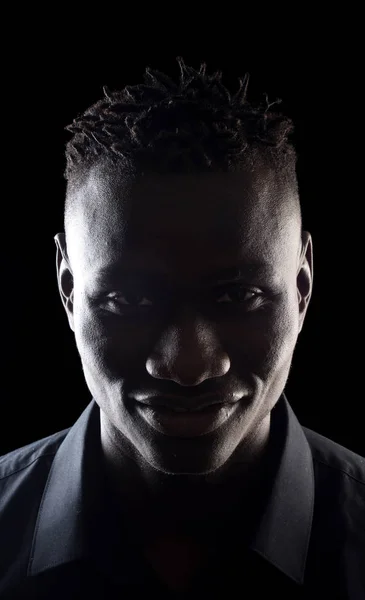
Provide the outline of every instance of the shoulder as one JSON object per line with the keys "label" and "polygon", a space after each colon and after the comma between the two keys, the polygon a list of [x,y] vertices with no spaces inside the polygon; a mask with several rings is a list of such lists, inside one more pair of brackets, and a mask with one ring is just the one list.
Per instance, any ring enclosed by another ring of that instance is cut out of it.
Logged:
{"label": "shoulder", "polygon": [[66,429],[49,436],[12,451],[0,457],[0,534],[4,513],[15,510],[17,505],[16,500],[24,497],[24,511],[33,499],[43,492],[44,484],[52,464],[53,459],[58,449],[70,429]]}
{"label": "shoulder", "polygon": [[345,480],[354,485],[359,484],[360,489],[364,489],[365,483],[365,458],[355,453],[349,449],[328,438],[303,426],[303,430],[311,449],[314,463],[318,470],[325,472],[330,476]]}
{"label": "shoulder", "polygon": [[347,448],[309,429],[302,427],[312,453],[315,492],[313,517],[306,571],[307,582],[311,582],[318,591],[319,581],[324,586],[322,596],[327,597],[329,581],[340,597],[347,598],[347,590],[352,589],[356,598],[363,596],[357,594],[364,584],[364,572],[362,564],[365,558],[365,459]]}
{"label": "shoulder", "polygon": [[0,540],[6,540],[6,543],[0,544],[0,591],[12,577],[17,578],[25,573],[30,553],[39,507],[55,454],[70,429],[66,429],[59,432],[10,452],[0,458]]}
{"label": "shoulder", "polygon": [[0,457],[0,486],[5,485],[4,480],[8,478],[14,478],[23,471],[32,472],[37,471],[42,463],[47,462],[47,457],[54,456],[63,440],[67,434],[70,428],[61,431],[36,441],[14,450]]}
{"label": "shoulder", "polygon": [[327,512],[330,506],[334,506],[341,513],[346,521],[350,517],[359,523],[362,522],[365,528],[365,458],[355,453],[349,449],[309,429],[302,427],[311,449],[315,480],[316,502],[318,507],[322,505]]}
{"label": "shoulder", "polygon": [[361,456],[333,441],[311,430],[303,428],[312,452],[315,487],[314,530],[314,541],[319,550],[324,542],[327,553],[330,547],[334,552],[338,548],[346,548],[347,557],[359,555],[365,555],[365,459]]}

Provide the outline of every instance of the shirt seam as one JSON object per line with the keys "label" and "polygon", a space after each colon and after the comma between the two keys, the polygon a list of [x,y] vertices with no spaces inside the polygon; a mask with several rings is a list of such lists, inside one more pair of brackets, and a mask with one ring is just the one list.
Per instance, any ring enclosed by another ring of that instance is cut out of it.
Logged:
{"label": "shirt seam", "polygon": [[37,457],[29,463],[18,469],[12,472],[1,477],[0,476],[0,480],[6,479],[6,478],[18,473],[30,466],[39,459],[50,456],[54,456],[57,452],[57,449],[56,451],[45,454],[41,454],[43,455]]}
{"label": "shirt seam", "polygon": [[363,481],[357,478],[340,467],[334,466],[317,458],[314,455],[314,460],[319,463],[324,465],[325,466],[340,472],[346,475],[355,481],[363,485],[365,485],[365,481]]}

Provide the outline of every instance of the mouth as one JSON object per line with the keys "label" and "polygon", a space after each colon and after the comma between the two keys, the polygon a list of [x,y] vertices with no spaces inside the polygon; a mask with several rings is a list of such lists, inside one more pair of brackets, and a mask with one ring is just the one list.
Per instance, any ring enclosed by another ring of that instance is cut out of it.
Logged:
{"label": "mouth", "polygon": [[161,395],[144,398],[136,398],[137,402],[152,408],[165,408],[166,410],[178,413],[197,412],[213,406],[220,406],[223,404],[230,404],[231,400],[229,401],[221,395],[206,394],[195,397],[185,397],[187,398],[172,396],[167,396]]}
{"label": "mouth", "polygon": [[168,407],[164,404],[158,404],[150,405],[140,402],[136,402],[136,409],[138,413],[148,425],[157,431],[166,435],[176,437],[194,437],[203,435],[215,430],[226,422],[237,409],[238,402],[232,403],[223,402],[207,403],[188,409],[178,406],[170,400]]}

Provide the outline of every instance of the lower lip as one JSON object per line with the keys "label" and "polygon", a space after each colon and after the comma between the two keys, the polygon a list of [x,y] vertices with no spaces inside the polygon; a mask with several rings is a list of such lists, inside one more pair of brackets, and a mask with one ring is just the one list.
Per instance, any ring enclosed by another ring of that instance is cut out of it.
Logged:
{"label": "lower lip", "polygon": [[139,414],[146,422],[156,430],[166,435],[178,437],[191,437],[200,436],[211,432],[224,424],[231,416],[236,409],[237,403],[231,404],[222,404],[211,406],[201,410],[193,412],[174,412],[164,408],[156,407],[154,408],[137,402],[136,407]]}

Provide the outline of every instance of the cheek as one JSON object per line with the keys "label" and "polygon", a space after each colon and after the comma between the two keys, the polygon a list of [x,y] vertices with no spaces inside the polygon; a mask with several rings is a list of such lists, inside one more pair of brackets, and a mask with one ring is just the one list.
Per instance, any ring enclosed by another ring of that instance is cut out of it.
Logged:
{"label": "cheek", "polygon": [[233,327],[230,347],[232,351],[231,362],[237,372],[254,373],[262,380],[268,379],[273,372],[277,371],[290,360],[294,350],[298,335],[298,319],[295,311],[291,310],[289,304],[283,303],[266,313],[258,311],[247,316]]}
{"label": "cheek", "polygon": [[99,374],[105,373],[105,366],[107,363],[107,343],[104,337],[101,335],[98,327],[94,320],[88,315],[86,311],[84,311],[78,315],[77,319],[75,315],[75,336],[76,344],[83,366],[84,370],[91,370]]}
{"label": "cheek", "polygon": [[103,378],[109,378],[112,373],[108,373],[111,355],[111,338],[102,323],[83,296],[76,296],[74,304],[74,318],[75,338],[76,344],[84,369],[95,372]]}
{"label": "cheek", "polygon": [[265,358],[265,365],[267,373],[277,371],[291,359],[296,343],[298,335],[298,325],[296,316],[292,312],[288,311],[282,310],[278,316],[279,317],[275,322],[269,332],[266,349]]}
{"label": "cheek", "polygon": [[141,368],[146,350],[146,345],[151,338],[144,329],[135,325],[123,323],[117,318],[103,315],[94,309],[85,301],[79,301],[74,308],[75,339],[79,354],[84,367],[102,379],[111,381],[120,380]]}

